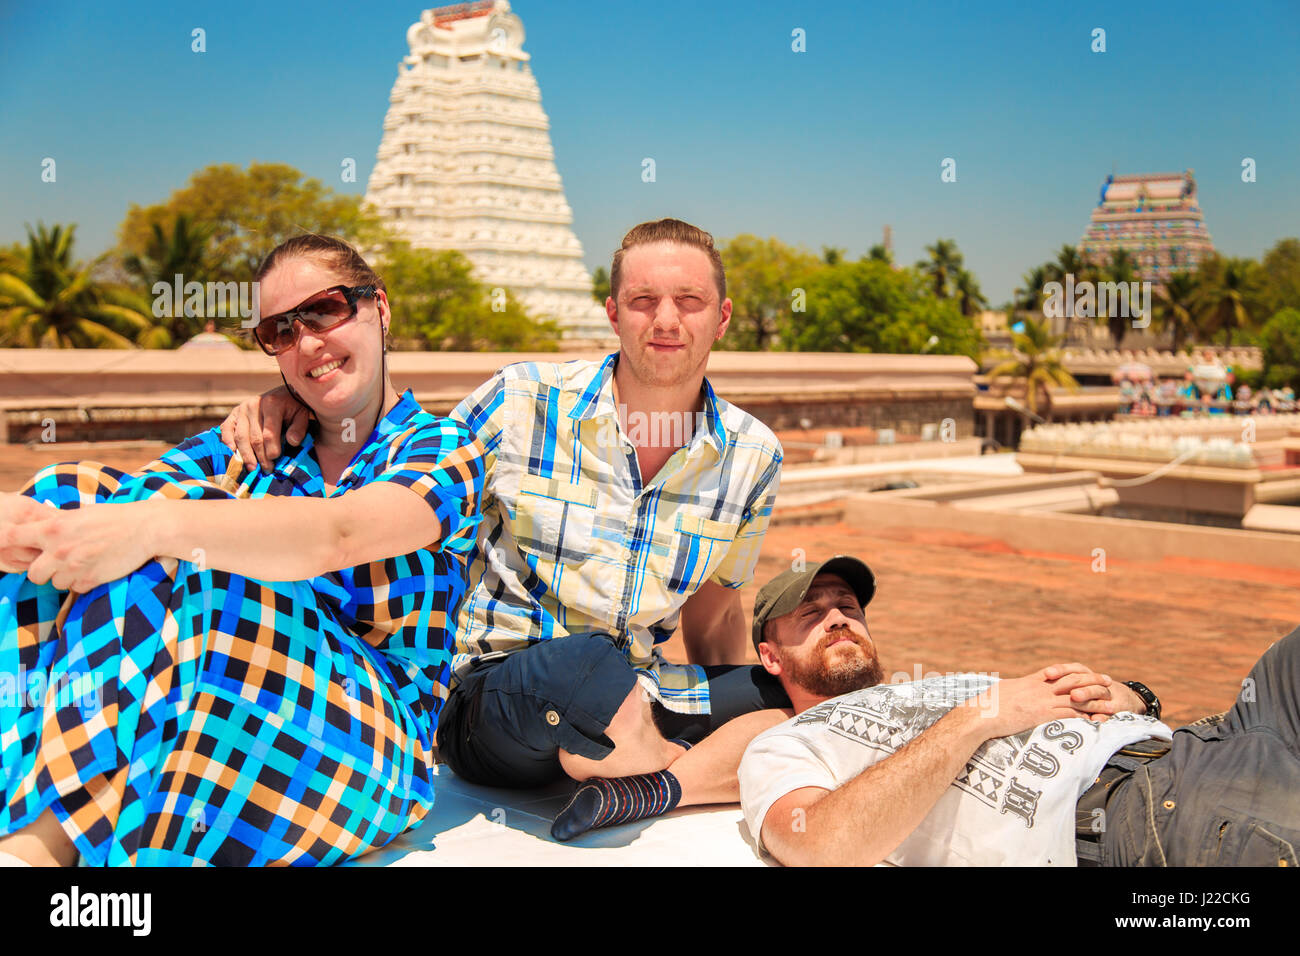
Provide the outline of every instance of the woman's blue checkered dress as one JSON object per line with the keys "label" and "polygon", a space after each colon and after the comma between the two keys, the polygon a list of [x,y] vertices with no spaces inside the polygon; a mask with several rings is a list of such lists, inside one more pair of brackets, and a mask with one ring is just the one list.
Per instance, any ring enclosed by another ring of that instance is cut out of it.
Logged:
{"label": "woman's blue checkered dress", "polygon": [[[203,568],[200,561],[155,560],[123,578],[76,597],[61,626],[56,621],[68,592],[31,584],[24,574],[0,574],[0,836],[21,829],[51,806],[87,863],[156,865],[336,863],[383,845],[422,818],[433,802],[433,730],[446,693],[454,624],[465,589],[465,558],[474,545],[482,480],[482,448],[461,425],[425,413],[408,392],[382,421],[338,483],[334,495],[373,481],[391,481],[417,490],[439,516],[445,537],[436,547],[299,582],[267,582]],[[231,497],[218,486],[232,457],[213,429],[188,440],[135,476],[90,463],[51,466],[38,473],[23,493],[60,508],[161,496],[194,499]],[[280,459],[271,475],[254,470],[242,474],[237,497],[326,495],[309,436],[299,450]]]}

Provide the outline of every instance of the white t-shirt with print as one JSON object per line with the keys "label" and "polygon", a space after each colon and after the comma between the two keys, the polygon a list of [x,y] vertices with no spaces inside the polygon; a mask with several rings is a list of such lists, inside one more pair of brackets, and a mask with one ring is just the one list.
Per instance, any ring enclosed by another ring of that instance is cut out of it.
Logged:
{"label": "white t-shirt with print", "polygon": [[[1148,738],[1171,740],[1172,732],[1166,725],[1150,717],[1123,712],[1101,723],[1078,718],[1055,721],[1013,736],[991,739],[981,746],[917,828],[885,860],[890,864],[912,866],[975,865],[1075,865],[1075,813],[1077,800],[1092,783],[1111,755],[1128,744]],[[759,735],[747,748],[739,769],[742,809],[751,833],[761,849],[761,826],[771,806],[784,795],[804,786],[835,790],[877,762],[886,759],[962,701],[978,695],[997,680],[987,675],[959,674],[900,684],[883,684],[828,700]]]}

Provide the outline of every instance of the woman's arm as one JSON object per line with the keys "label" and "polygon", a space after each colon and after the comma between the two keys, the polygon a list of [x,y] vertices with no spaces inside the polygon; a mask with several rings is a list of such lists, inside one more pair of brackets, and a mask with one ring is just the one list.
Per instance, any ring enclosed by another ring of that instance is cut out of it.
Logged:
{"label": "woman's arm", "polygon": [[416,489],[380,480],[333,498],[279,497],[234,501],[149,500],[62,511],[0,529],[0,548],[19,547],[38,548],[41,552],[26,571],[34,584],[50,581],[58,588],[85,591],[135,570],[154,557],[169,556],[193,562],[202,569],[220,569],[264,580],[298,580],[435,545],[442,537],[442,525],[434,510]]}

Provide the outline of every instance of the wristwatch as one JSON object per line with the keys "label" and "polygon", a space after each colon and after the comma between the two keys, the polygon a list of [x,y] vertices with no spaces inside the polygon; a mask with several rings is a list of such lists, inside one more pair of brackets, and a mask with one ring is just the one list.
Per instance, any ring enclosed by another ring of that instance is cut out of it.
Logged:
{"label": "wristwatch", "polygon": [[1161,704],[1156,695],[1145,685],[1136,681],[1124,681],[1123,684],[1135,692],[1146,706],[1146,715],[1159,720],[1161,714]]}

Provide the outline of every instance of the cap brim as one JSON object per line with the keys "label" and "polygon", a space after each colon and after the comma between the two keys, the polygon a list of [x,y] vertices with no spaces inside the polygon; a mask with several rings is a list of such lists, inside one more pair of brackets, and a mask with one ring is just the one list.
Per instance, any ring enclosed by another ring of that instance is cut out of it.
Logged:
{"label": "cap brim", "polygon": [[824,573],[834,574],[842,579],[853,589],[861,606],[866,607],[873,598],[876,590],[874,574],[866,564],[857,558],[845,555],[838,555],[820,564],[816,569],[813,576]]}

